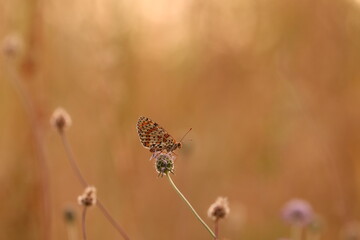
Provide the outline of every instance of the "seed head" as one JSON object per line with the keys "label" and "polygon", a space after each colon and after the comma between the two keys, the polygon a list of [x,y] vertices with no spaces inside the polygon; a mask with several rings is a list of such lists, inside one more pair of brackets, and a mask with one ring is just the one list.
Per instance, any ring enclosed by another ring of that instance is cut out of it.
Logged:
{"label": "seed head", "polygon": [[294,199],[286,203],[282,210],[282,216],[285,222],[291,225],[295,225],[304,226],[308,224],[313,220],[314,216],[313,210],[311,206],[307,201],[300,199]]}
{"label": "seed head", "polygon": [[161,177],[169,173],[169,172],[173,173],[174,168],[174,164],[175,156],[170,152],[168,153],[161,153],[156,156],[155,157],[156,161],[155,162],[155,168],[158,173]]}
{"label": "seed head", "polygon": [[225,218],[229,214],[230,210],[228,201],[226,197],[218,197],[214,203],[209,207],[208,212],[208,217],[214,221],[216,221]]}
{"label": "seed head", "polygon": [[55,110],[52,115],[50,120],[50,124],[60,132],[61,132],[65,129],[71,126],[72,123],[70,115],[62,108],[58,107],[60,108],[55,109]]}
{"label": "seed head", "polygon": [[84,191],[84,193],[78,197],[78,201],[79,205],[82,205],[86,207],[92,206],[96,204],[96,188],[93,186],[88,186]]}

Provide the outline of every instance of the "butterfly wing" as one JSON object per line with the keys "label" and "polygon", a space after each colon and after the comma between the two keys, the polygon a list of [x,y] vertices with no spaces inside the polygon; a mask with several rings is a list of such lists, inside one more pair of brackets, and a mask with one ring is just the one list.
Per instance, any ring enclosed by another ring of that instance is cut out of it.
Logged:
{"label": "butterfly wing", "polygon": [[150,149],[151,152],[163,151],[165,149],[169,149],[176,143],[175,139],[170,136],[166,131],[166,130],[157,124],[157,123],[146,117],[140,117],[137,124],[137,128],[140,141],[145,148]]}

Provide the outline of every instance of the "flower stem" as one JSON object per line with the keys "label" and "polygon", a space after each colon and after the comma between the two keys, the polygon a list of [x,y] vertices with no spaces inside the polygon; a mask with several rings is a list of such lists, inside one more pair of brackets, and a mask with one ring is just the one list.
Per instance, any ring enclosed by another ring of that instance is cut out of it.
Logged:
{"label": "flower stem", "polygon": [[67,233],[68,238],[66,239],[71,240],[75,240],[77,239],[76,234],[77,236],[76,230],[74,226],[74,224],[68,223],[66,223]]}
{"label": "flower stem", "polygon": [[82,228],[83,240],[86,240],[87,238],[86,233],[86,229],[85,224],[86,216],[87,206],[84,206],[82,214]]}
{"label": "flower stem", "polygon": [[8,63],[7,67],[9,80],[19,97],[22,105],[27,115],[31,128],[31,132],[34,144],[35,149],[39,163],[38,165],[40,169],[38,172],[39,175],[37,180],[42,194],[42,200],[43,226],[44,231],[43,234],[43,239],[47,240],[51,239],[52,224],[50,191],[49,182],[50,176],[48,163],[43,142],[43,130],[41,125],[40,120],[36,113],[38,109],[37,109],[33,100],[28,90],[23,83],[27,80],[32,80],[30,75],[28,74],[21,77],[19,73],[16,69],[13,63]]}
{"label": "flower stem", "polygon": [[217,240],[219,235],[219,219],[216,219],[215,222],[214,230],[215,228],[214,232],[215,230],[215,238],[213,239]]}
{"label": "flower stem", "polygon": [[189,207],[196,217],[202,224],[207,230],[211,235],[214,238],[216,238],[216,236],[206,223],[204,222],[195,210],[190,203],[180,191],[176,186],[173,181],[171,177],[170,178],[170,174],[166,174],[172,187],[175,189],[178,194]]}
{"label": "flower stem", "polygon": [[[85,179],[81,173],[81,172],[76,162],[73,152],[69,143],[68,142],[66,135],[64,131],[59,131],[60,137],[61,135],[62,142],[64,146],[67,157],[72,168],[81,184],[85,187],[89,186],[88,182]],[[96,205],[101,211],[105,217],[110,223],[120,234],[125,240],[129,240],[130,239],[125,232],[120,226],[114,219],[108,211],[103,205],[100,201],[100,199],[97,199],[97,203]]]}
{"label": "flower stem", "polygon": [[129,240],[130,239],[125,232],[109,213],[100,201],[101,200],[97,199],[97,204],[96,204],[102,212],[103,214],[112,225],[122,236],[125,240]]}
{"label": "flower stem", "polygon": [[88,183],[82,175],[80,170],[75,160],[74,155],[66,136],[64,131],[59,131],[60,136],[65,149],[66,154],[68,158],[69,162],[79,181],[80,181],[84,188],[90,185]]}
{"label": "flower stem", "polygon": [[321,236],[321,233],[320,232],[316,232],[307,230],[306,233],[306,238],[304,239],[309,240],[320,240]]}
{"label": "flower stem", "polygon": [[291,239],[294,240],[301,240],[302,238],[302,227],[298,225],[295,224],[291,226]]}

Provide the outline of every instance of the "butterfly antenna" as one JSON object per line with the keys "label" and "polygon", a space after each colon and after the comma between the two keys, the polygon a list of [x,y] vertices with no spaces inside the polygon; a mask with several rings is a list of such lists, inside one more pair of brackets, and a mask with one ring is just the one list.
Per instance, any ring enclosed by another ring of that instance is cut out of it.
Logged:
{"label": "butterfly antenna", "polygon": [[182,141],[185,137],[192,129],[191,127],[184,135],[179,142],[183,142]]}

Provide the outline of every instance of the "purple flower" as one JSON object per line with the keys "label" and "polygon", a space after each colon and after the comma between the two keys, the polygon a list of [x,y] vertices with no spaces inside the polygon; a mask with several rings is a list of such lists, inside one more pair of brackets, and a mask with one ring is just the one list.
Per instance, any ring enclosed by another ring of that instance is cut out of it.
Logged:
{"label": "purple flower", "polygon": [[314,216],[313,210],[311,206],[307,201],[300,199],[294,199],[286,203],[282,210],[282,216],[285,222],[289,224],[294,225],[304,226],[310,223],[312,220]]}

